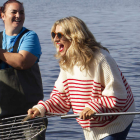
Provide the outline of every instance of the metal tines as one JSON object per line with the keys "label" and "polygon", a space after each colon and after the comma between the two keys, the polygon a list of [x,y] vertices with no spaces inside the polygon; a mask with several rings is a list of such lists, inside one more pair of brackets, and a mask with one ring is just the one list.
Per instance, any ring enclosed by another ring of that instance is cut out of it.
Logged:
{"label": "metal tines", "polygon": [[0,139],[5,140],[30,140],[41,133],[43,131],[45,131],[47,126],[46,125],[44,121],[44,119],[47,117],[37,117],[33,119],[26,120],[23,122],[22,120],[28,115],[19,115],[21,116],[16,116],[12,117],[4,118],[0,120]]}

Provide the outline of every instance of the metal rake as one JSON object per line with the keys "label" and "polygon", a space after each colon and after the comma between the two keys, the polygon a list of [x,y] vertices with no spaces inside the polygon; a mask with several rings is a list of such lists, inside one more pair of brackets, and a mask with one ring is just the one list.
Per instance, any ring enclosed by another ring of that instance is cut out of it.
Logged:
{"label": "metal rake", "polygon": [[22,120],[26,117],[26,115],[22,115],[20,116],[16,116],[12,117],[4,118],[0,120],[0,139],[5,140],[30,140],[41,133],[41,132],[45,131],[47,127],[44,121],[44,119],[47,117],[41,118],[37,117],[33,119],[26,121],[23,122]]}
{"label": "metal rake", "polygon": [[1,119],[0,120],[0,140],[30,140],[32,139],[41,133],[46,130],[47,127],[45,122],[44,119],[51,117],[66,115],[66,114],[53,113],[49,113],[44,117],[36,117],[33,119],[29,119],[31,118],[26,115],[22,115],[10,117],[5,118]]}

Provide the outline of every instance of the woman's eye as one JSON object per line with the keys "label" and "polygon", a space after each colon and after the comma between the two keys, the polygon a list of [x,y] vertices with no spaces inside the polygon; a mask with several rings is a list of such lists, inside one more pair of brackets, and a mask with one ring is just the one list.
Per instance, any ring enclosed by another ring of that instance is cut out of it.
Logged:
{"label": "woman's eye", "polygon": [[16,14],[16,12],[14,11],[10,13]]}
{"label": "woman's eye", "polygon": [[20,12],[20,14],[24,14],[24,12]]}
{"label": "woman's eye", "polygon": [[[18,14],[24,15],[24,11],[22,11]],[[17,14],[17,12],[15,11],[13,11],[10,13]]]}

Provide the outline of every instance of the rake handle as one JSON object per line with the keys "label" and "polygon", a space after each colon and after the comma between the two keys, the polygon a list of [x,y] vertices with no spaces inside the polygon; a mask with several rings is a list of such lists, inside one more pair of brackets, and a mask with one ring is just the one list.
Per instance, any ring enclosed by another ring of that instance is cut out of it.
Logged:
{"label": "rake handle", "polygon": [[[140,112],[119,112],[115,113],[96,113],[91,116],[111,116],[124,115],[135,115],[140,114]],[[61,116],[61,119],[72,118],[77,118],[81,115],[77,114],[69,114],[71,115],[67,115]]]}

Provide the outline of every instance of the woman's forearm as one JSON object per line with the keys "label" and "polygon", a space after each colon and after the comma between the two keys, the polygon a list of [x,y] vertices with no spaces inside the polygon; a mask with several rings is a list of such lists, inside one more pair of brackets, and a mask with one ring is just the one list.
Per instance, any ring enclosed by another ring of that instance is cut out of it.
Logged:
{"label": "woman's forearm", "polygon": [[29,52],[25,51],[24,50],[19,52],[20,53],[14,53],[8,52],[2,49],[0,49],[0,59],[9,65],[17,69],[20,69],[21,70],[30,68],[35,62],[37,59],[38,58]]}

